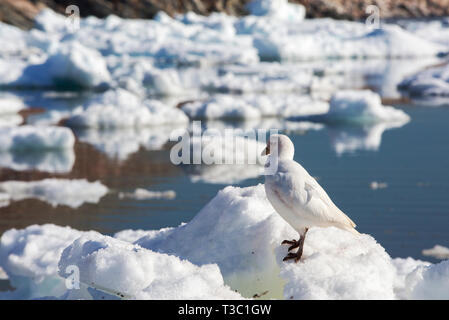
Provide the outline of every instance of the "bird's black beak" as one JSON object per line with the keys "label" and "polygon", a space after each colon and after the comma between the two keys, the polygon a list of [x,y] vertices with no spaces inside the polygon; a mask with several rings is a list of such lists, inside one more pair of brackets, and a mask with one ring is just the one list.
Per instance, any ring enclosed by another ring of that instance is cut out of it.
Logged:
{"label": "bird's black beak", "polygon": [[262,156],[269,155],[270,153],[270,146],[268,143],[266,147],[261,154]]}

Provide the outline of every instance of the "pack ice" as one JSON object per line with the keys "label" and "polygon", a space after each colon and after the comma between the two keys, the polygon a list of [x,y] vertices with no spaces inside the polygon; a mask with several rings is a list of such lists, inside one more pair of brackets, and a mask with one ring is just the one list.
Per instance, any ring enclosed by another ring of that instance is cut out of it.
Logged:
{"label": "pack ice", "polygon": [[[38,298],[47,297],[72,299],[77,298],[178,299],[205,298],[232,299],[251,296],[268,291],[264,298],[307,299],[402,299],[449,298],[449,265],[447,260],[437,264],[410,259],[391,258],[381,245],[372,237],[366,234],[356,236],[338,229],[311,229],[304,251],[304,260],[298,264],[281,262],[287,248],[280,245],[282,239],[298,237],[295,232],[273,209],[266,198],[263,185],[244,188],[227,187],[219,192],[191,221],[178,227],[151,231],[135,230],[125,230],[115,235],[115,239],[92,231],[86,232],[53,225],[33,226],[20,230],[13,229],[4,233],[0,241],[0,265],[16,290],[1,294],[6,298]],[[73,265],[79,269],[80,289],[66,289],[66,279],[72,279]]]}

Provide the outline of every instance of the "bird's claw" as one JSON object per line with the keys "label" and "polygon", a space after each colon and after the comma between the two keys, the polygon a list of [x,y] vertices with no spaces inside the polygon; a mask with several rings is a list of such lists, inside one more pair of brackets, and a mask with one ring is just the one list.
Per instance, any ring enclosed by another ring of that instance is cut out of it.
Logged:
{"label": "bird's claw", "polygon": [[302,251],[299,251],[295,253],[288,253],[283,259],[283,261],[286,261],[294,259],[296,264],[300,259],[302,255]]}
{"label": "bird's claw", "polygon": [[288,253],[287,256],[286,255],[283,259],[283,261],[285,261],[293,259],[297,257],[296,253]]}
{"label": "bird's claw", "polygon": [[300,243],[299,241],[295,240],[284,240],[281,244],[281,245],[285,245],[286,244],[291,245],[288,249],[288,251],[290,251],[294,249],[299,247]]}

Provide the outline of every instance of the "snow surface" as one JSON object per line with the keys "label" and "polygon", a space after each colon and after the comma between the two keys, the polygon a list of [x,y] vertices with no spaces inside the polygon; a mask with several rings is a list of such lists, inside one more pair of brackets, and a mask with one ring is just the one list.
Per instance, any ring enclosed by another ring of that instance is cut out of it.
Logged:
{"label": "snow surface", "polygon": [[[122,295],[127,298],[239,298],[237,294],[224,286],[222,282],[246,297],[269,290],[263,298],[308,299],[373,299],[448,298],[449,265],[447,260],[437,264],[410,259],[392,259],[371,236],[364,234],[359,236],[334,228],[313,228],[309,231],[304,249],[304,259],[298,264],[281,262],[288,249],[280,244],[282,240],[296,238],[297,234],[273,209],[266,198],[263,185],[244,188],[227,187],[221,191],[188,223],[178,227],[150,231],[136,230],[126,230],[117,234],[115,239],[93,232],[84,232],[52,225],[32,226],[22,230],[13,229],[4,233],[0,241],[0,267],[4,269],[16,291],[2,294],[8,297],[36,297],[50,296],[67,298],[74,297],[63,290],[66,267],[73,264],[79,267],[82,284],[113,295]],[[87,291],[78,292],[77,298],[93,298]]]}
{"label": "snow surface", "polygon": [[224,285],[223,279],[217,265],[205,264],[199,267],[189,262],[170,255],[158,253],[143,248],[120,240],[98,234],[91,233],[87,236],[80,237],[64,250],[58,265],[62,277],[67,276],[64,271],[68,267],[76,265],[79,269],[80,279],[83,283],[111,294],[115,294],[121,297],[136,299],[240,299],[240,295]]}
{"label": "snow surface", "polygon": [[66,292],[66,286],[62,280],[54,277],[58,271],[58,262],[61,256],[62,251],[81,235],[83,232],[66,227],[62,227],[48,224],[46,225],[33,225],[21,230],[13,229],[7,231],[3,233],[0,239],[0,265],[7,274],[12,287],[18,289],[12,292],[0,293],[0,298],[13,299],[28,299],[39,298],[49,296],[60,296]]}
{"label": "snow surface", "polygon": [[9,194],[12,201],[18,201],[33,198],[47,202],[53,206],[64,205],[74,208],[80,207],[83,203],[98,203],[100,199],[107,193],[108,188],[98,181],[94,182],[89,182],[84,179],[73,179],[75,180],[50,178],[38,181],[24,182],[26,181],[10,181],[0,182],[0,190]]}
{"label": "snow surface", "polygon": [[14,127],[0,127],[0,151],[13,151],[48,150],[69,149],[73,148],[75,140],[74,135],[70,129],[61,127],[38,127],[27,125]]}

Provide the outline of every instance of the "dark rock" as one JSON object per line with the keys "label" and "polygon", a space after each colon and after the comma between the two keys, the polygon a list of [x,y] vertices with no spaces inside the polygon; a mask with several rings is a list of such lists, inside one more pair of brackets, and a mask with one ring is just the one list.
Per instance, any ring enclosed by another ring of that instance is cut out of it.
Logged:
{"label": "dark rock", "polygon": [[[0,0],[0,20],[27,30],[33,26],[33,18],[43,7],[49,7],[60,13],[65,14],[65,8],[70,5],[77,5],[80,9],[80,13],[83,17],[93,15],[102,18],[112,14],[127,18],[151,18],[161,9],[170,15],[191,11],[205,15],[215,12],[225,12],[232,15],[246,15],[245,6],[250,0]],[[367,18],[366,7],[373,4],[379,6],[381,19],[416,17],[428,17],[449,16],[449,0],[324,0],[290,0],[291,2],[300,3],[306,7],[307,17],[330,17],[338,19],[360,20]]]}

